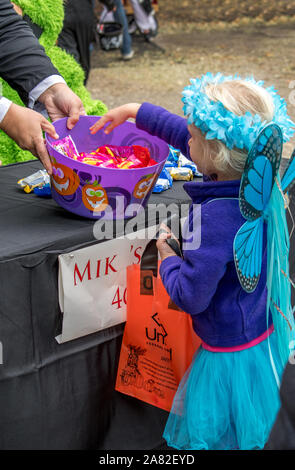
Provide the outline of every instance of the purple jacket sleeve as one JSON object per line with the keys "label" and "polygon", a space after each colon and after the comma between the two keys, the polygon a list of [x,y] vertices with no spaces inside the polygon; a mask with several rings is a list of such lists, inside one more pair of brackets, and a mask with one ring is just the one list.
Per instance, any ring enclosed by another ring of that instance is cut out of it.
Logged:
{"label": "purple jacket sleeve", "polygon": [[188,143],[190,136],[187,126],[187,120],[175,114],[173,114],[161,107],[148,103],[143,103],[138,111],[136,119],[136,124],[138,128],[147,132],[160,138],[175,148],[180,150],[182,154],[189,158],[190,156]]}
{"label": "purple jacket sleeve", "polygon": [[[160,270],[160,274],[164,285],[172,300],[182,309],[186,312],[192,315],[203,312],[209,305],[216,291],[219,282],[224,275],[227,267],[227,263],[233,261],[233,240],[239,226],[238,221],[234,221],[232,216],[228,214],[227,204],[223,200],[224,203],[213,202],[208,204],[202,205],[201,221],[201,244],[199,248],[194,250],[185,251],[183,260],[176,256],[167,258],[161,263]],[[217,218],[217,210],[219,215]]]}

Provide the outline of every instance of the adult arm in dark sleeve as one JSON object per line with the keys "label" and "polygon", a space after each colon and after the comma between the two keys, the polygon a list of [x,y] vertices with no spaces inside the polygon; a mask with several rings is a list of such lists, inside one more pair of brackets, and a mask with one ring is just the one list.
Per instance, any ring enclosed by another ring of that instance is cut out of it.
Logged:
{"label": "adult arm in dark sleeve", "polygon": [[15,12],[11,3],[9,0],[0,0],[0,76],[8,82],[19,94],[24,103],[28,105],[28,98],[30,91],[46,78],[53,75],[60,75],[45,53],[44,49],[40,44],[25,21]]}

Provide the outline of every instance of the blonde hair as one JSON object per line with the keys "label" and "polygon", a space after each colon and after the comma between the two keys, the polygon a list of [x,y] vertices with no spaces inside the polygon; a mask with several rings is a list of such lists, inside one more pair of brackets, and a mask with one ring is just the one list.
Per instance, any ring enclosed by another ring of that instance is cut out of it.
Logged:
{"label": "blonde hair", "polygon": [[[254,115],[258,114],[262,120],[268,122],[272,121],[274,114],[274,104],[271,95],[263,87],[247,81],[239,80],[234,80],[216,84],[208,84],[204,91],[211,100],[220,102],[230,111],[239,116],[244,115],[247,111]],[[226,147],[224,143],[218,140],[209,141],[211,140],[205,140],[204,150],[206,157],[212,158],[215,168],[222,172],[226,172],[233,170],[238,173],[242,173],[243,171],[248,152],[244,149],[242,150],[235,148],[231,150]]]}

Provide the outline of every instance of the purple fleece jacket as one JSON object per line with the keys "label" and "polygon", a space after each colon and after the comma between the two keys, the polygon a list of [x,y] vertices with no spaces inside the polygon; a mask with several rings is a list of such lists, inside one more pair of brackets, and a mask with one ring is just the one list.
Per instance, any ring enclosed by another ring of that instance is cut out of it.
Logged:
{"label": "purple fleece jacket", "polygon": [[[201,204],[201,243],[198,249],[184,251],[184,260],[176,256],[167,258],[161,263],[160,274],[165,287],[173,301],[182,309],[191,315],[195,332],[203,341],[213,347],[233,347],[252,341],[267,330],[266,315],[266,245],[264,236],[262,272],[257,288],[253,293],[247,293],[241,288],[236,272],[233,255],[233,243],[235,235],[245,220],[241,215],[238,203],[240,180],[232,181],[209,181],[201,183],[191,182],[183,184],[194,204]],[[145,102],[139,109],[136,120],[137,127],[159,137],[189,157],[188,141],[190,137],[185,119],[171,113],[162,108]],[[268,327],[273,323],[270,317]]]}

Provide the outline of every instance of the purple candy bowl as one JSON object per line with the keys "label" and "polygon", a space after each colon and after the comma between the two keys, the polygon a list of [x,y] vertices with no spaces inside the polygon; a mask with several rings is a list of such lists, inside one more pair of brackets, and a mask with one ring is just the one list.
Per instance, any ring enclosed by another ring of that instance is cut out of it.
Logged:
{"label": "purple candy bowl", "polygon": [[53,174],[51,178],[52,197],[63,208],[77,215],[92,219],[107,218],[128,218],[132,217],[146,206],[158,177],[162,170],[169,153],[169,146],[162,140],[136,128],[135,124],[126,122],[117,127],[108,136],[101,130],[92,136],[89,129],[100,117],[96,116],[81,116],[75,127],[71,131],[66,127],[67,117],[54,122],[54,126],[60,139],[70,134],[79,152],[90,152],[103,145],[140,145],[149,149],[151,157],[158,163],[150,167],[134,169],[120,169],[102,168],[77,161],[64,155],[53,148],[54,139],[46,134],[46,144],[53,166]]}

